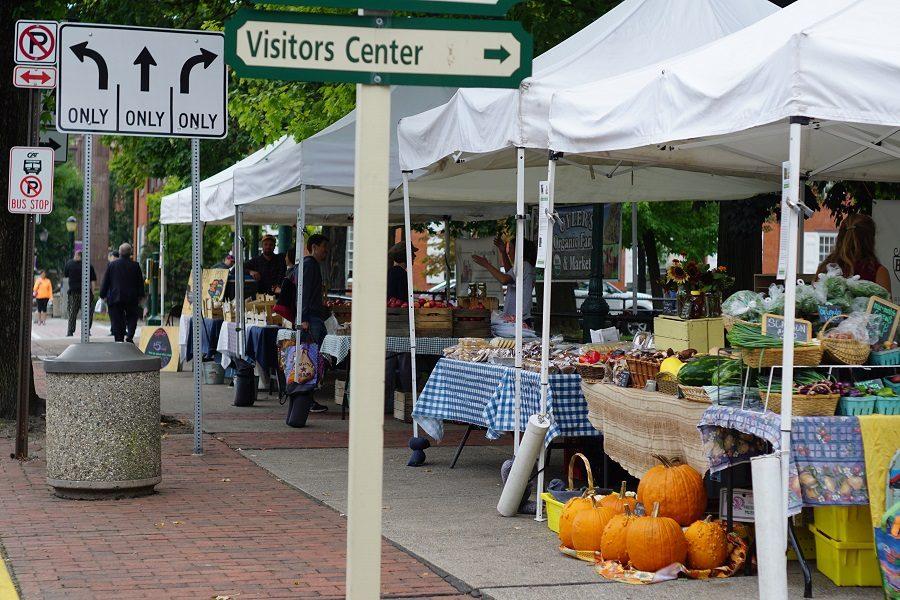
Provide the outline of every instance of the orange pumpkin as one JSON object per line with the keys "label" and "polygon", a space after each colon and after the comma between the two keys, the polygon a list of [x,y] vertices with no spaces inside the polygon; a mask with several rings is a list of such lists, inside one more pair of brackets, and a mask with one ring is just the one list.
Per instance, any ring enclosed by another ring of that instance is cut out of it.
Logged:
{"label": "orange pumpkin", "polygon": [[629,526],[626,534],[628,555],[633,567],[641,571],[654,572],[673,563],[684,563],[687,553],[687,543],[681,528],[674,519],[659,516],[659,503],[654,503],[652,515],[635,519]]}
{"label": "orange pumpkin", "polygon": [[684,533],[688,549],[686,565],[690,568],[701,570],[712,569],[722,566],[730,553],[725,530],[721,521],[711,521],[711,516],[707,516],[706,520],[694,522]]}
{"label": "orange pumpkin", "polygon": [[607,525],[603,533],[601,540],[601,550],[603,559],[617,561],[623,565],[627,565],[629,558],[627,548],[627,532],[629,527],[637,517],[634,516],[630,508],[626,505],[623,513],[613,517]]}
{"label": "orange pumpkin", "polygon": [[662,463],[650,469],[640,481],[637,492],[637,501],[649,506],[660,503],[660,515],[674,519],[680,525],[686,527],[702,517],[707,505],[707,496],[702,476],[692,467],[654,455],[654,457]]}
{"label": "orange pumpkin", "polygon": [[603,507],[594,502],[593,508],[579,512],[574,519],[572,527],[572,535],[573,549],[581,551],[600,551],[603,532],[611,519],[617,515],[611,509]]}
{"label": "orange pumpkin", "polygon": [[585,510],[589,510],[593,508],[593,498],[590,496],[584,496],[572,498],[564,505],[559,522],[559,538],[562,545],[568,548],[573,548],[572,533],[572,527],[575,517],[581,512]]}
{"label": "orange pumpkin", "polygon": [[634,511],[637,501],[635,497],[627,495],[626,488],[626,482],[622,481],[620,492],[614,492],[603,497],[600,502],[600,505],[611,509],[617,514],[621,514],[625,511],[626,507]]}

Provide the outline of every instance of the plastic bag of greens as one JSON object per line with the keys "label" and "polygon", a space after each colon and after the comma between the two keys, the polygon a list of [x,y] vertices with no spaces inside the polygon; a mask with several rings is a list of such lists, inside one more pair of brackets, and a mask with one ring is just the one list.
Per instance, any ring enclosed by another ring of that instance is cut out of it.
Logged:
{"label": "plastic bag of greens", "polygon": [[879,338],[881,316],[876,314],[871,314],[860,312],[855,312],[845,319],[836,327],[827,331],[824,337],[834,339],[852,339],[869,345],[877,342]]}
{"label": "plastic bag of greens", "polygon": [[769,288],[769,296],[763,300],[763,313],[768,313],[782,315],[784,314],[784,287],[781,285],[771,284]]}
{"label": "plastic bag of greens", "polygon": [[758,320],[762,303],[762,295],[745,289],[734,293],[725,300],[722,305],[722,310],[724,314],[733,317],[748,321],[754,321]]}
{"label": "plastic bag of greens", "polygon": [[868,298],[872,296],[876,296],[883,299],[889,299],[890,295],[886,289],[876,283],[869,281],[860,279],[858,275],[856,275],[846,280],[848,290],[854,298]]}
{"label": "plastic bag of greens", "polygon": [[869,297],[857,297],[852,300],[850,309],[851,313],[864,312],[868,309]]}
{"label": "plastic bag of greens", "polygon": [[[846,299],[848,294],[847,281],[843,276],[841,268],[837,265],[832,263],[826,266],[826,272],[818,274],[818,279],[813,285],[820,292],[820,296],[824,294],[826,301],[833,304],[835,299]],[[850,303],[848,298],[847,303]]]}
{"label": "plastic bag of greens", "polygon": [[815,291],[811,285],[807,285],[801,281],[797,283],[796,292],[796,309],[798,314],[810,316],[818,314],[818,310],[820,303]]}

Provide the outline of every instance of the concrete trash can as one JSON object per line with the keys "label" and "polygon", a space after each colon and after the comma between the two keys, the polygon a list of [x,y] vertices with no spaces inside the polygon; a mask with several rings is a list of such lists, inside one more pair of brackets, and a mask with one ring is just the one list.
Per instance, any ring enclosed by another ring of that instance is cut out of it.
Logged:
{"label": "concrete trash can", "polygon": [[58,358],[44,362],[47,377],[46,441],[47,480],[57,496],[76,499],[126,498],[150,494],[161,479],[160,386],[160,358],[144,355],[132,343],[88,343],[69,346]]}

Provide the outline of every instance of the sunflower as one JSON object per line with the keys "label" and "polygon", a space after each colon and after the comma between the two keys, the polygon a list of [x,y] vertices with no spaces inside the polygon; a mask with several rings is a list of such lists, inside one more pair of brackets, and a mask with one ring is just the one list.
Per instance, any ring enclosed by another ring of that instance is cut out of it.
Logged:
{"label": "sunflower", "polygon": [[673,264],[668,268],[667,273],[667,277],[669,281],[675,282],[680,284],[685,282],[688,278],[688,275],[684,268],[677,262],[673,262]]}
{"label": "sunflower", "polygon": [[695,261],[689,261],[685,266],[685,271],[689,279],[694,280],[698,279],[700,275],[700,271],[699,267]]}

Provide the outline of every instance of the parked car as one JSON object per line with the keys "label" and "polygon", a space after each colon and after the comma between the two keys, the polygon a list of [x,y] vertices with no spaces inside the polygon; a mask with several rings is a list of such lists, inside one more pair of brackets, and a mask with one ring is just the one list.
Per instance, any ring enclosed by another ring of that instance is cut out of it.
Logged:
{"label": "parked car", "polygon": [[[632,292],[622,291],[608,281],[603,281],[603,298],[607,301],[611,315],[618,315],[633,308],[634,298]],[[652,295],[639,292],[637,295],[637,307],[638,311],[653,311]],[[588,282],[581,282],[575,291],[576,307],[580,310],[582,304],[588,295]]]}

